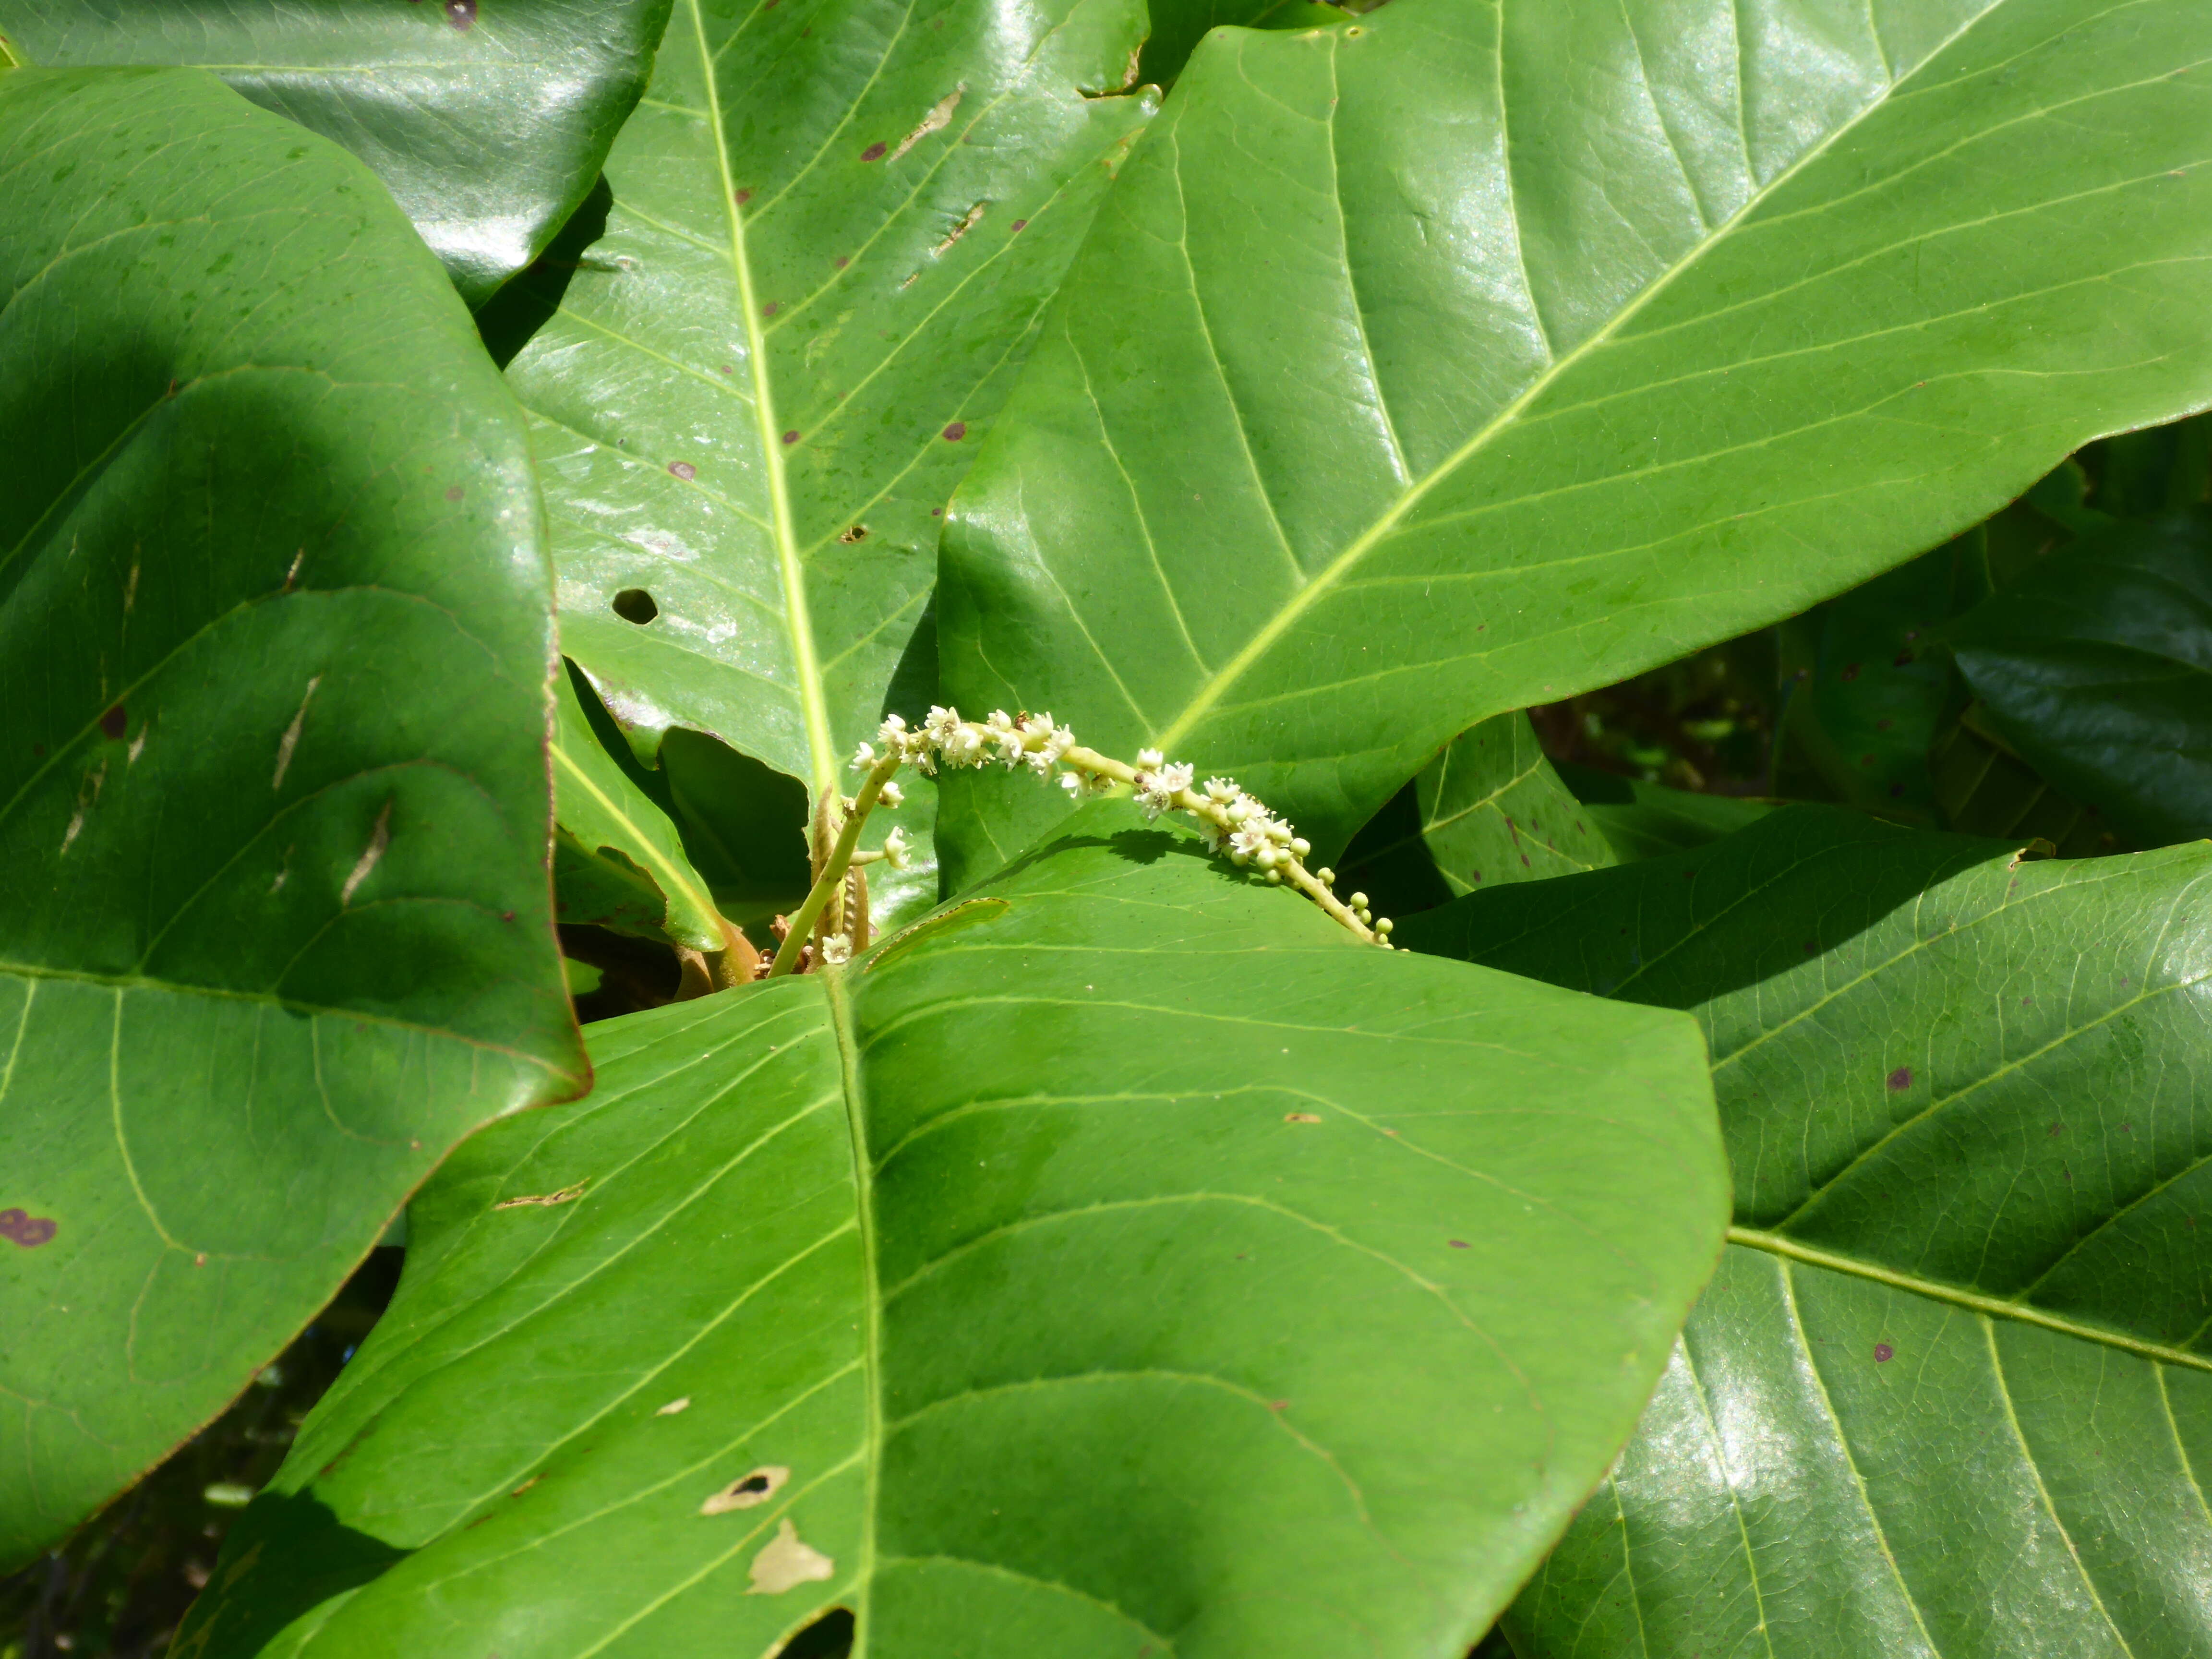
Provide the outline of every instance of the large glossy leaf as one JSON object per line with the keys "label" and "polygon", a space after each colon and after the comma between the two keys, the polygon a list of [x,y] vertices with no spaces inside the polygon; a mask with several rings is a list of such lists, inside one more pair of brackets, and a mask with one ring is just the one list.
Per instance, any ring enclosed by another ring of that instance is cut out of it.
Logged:
{"label": "large glossy leaf", "polygon": [[1601,1474],[1640,1406],[1717,1246],[1724,1195],[1699,1044],[1687,1023],[1451,963],[1362,947],[1299,900],[1238,877],[1124,805],[1102,802],[981,895],[894,937],[850,971],[757,987],[593,1028],[598,1093],[477,1137],[416,1200],[408,1273],[392,1309],[235,1533],[179,1656],[763,1654],[836,1605],[858,1612],[860,1656],[1376,1655],[1459,1659]]}
{"label": "large glossy leaf", "polygon": [[52,1538],[218,1409],[331,1292],[448,1146],[488,1118],[580,1087],[585,1069],[552,942],[548,875],[550,584],[523,422],[444,276],[372,174],[330,143],[253,107],[200,71],[23,70],[0,83],[0,1560]]}
{"label": "large glossy leaf", "polygon": [[1397,916],[1436,905],[1488,883],[1535,879],[1610,866],[1618,859],[1603,830],[1593,822],[1547,760],[1527,714],[1517,711],[1493,719],[1455,738],[1356,836],[1344,855],[1339,887],[1368,893],[1376,915]]}
{"label": "large glossy leaf", "polygon": [[2212,1131],[2205,1115],[2212,1012],[2212,848],[2075,862],[2019,862],[1999,844],[1886,829],[1844,816],[1796,808],[1696,854],[1462,901],[1437,922],[1481,960],[1697,1013],[1707,1031],[1736,1191],[1733,1245],[1626,1458],[1511,1615],[1516,1645],[1531,1658],[1742,1655],[1833,1659],[1904,1655],[2194,1656],[2212,1645],[2212,1524],[2203,1488],[2212,1451],[2212,1282],[2199,1219],[2212,1195]]}
{"label": "large glossy leaf", "polygon": [[643,89],[670,0],[491,0],[480,9],[479,0],[320,0],[312,7],[268,0],[186,5],[177,0],[0,0],[0,49],[45,66],[186,65],[210,68],[249,99],[350,149],[385,182],[471,304],[479,304],[543,250],[590,188],[613,138]]}
{"label": "large glossy leaf", "polygon": [[[940,609],[945,690],[964,707],[1049,707],[1115,753],[1147,742],[1243,781],[1294,820],[1325,859],[1448,738],[1486,717],[1604,684],[1789,614],[1938,543],[2003,504],[2084,438],[2212,401],[2212,10],[2196,0],[1778,0],[1753,8],[1724,0],[1398,0],[1351,27],[1301,33],[1217,32],[1202,46],[1115,188],[1040,349],[952,516]],[[1051,804],[1004,790],[991,811],[1027,823]]]}
{"label": "large glossy leaf", "polygon": [[[1144,27],[1142,0],[1039,0],[1006,7],[977,0],[804,0],[776,8],[679,0],[649,94],[608,158],[610,189],[489,323],[493,333],[535,327],[508,374],[533,414],[561,578],[564,649],[586,669],[647,759],[672,725],[705,732],[823,793],[892,697],[916,715],[934,693],[934,632],[927,615],[943,503],[981,437],[1125,144],[1152,108],[1148,97],[1086,98],[1121,83]],[[928,790],[902,814],[909,838],[927,843]]]}
{"label": "large glossy leaf", "polygon": [[2031,568],[2021,580],[1978,606],[1950,631],[1956,658],[1992,725],[2036,769],[2138,844],[2158,844],[2212,834],[2212,509],[2199,508],[2150,524],[2121,523],[2092,532]]}

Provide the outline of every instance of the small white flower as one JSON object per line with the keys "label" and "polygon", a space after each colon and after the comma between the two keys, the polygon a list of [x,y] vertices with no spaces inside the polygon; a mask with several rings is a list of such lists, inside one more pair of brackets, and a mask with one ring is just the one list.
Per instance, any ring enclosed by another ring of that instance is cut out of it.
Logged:
{"label": "small white flower", "polygon": [[849,763],[854,769],[866,770],[873,766],[877,759],[877,753],[872,744],[864,741],[859,744]]}
{"label": "small white flower", "polygon": [[1265,830],[1261,824],[1248,824],[1238,827],[1229,836],[1231,860],[1240,865],[1245,864],[1264,852],[1271,852],[1272,848]]}
{"label": "small white flower", "polygon": [[1164,760],[1164,753],[1157,749],[1146,749],[1139,752],[1136,763],[1139,769],[1151,769],[1161,766]]}
{"label": "small white flower", "polygon": [[1060,785],[1073,801],[1080,802],[1104,793],[1106,786],[1100,778],[1079,769],[1071,769],[1061,774]]}
{"label": "small white flower", "polygon": [[878,804],[886,808],[896,808],[903,803],[903,793],[896,781],[887,781],[881,787],[878,795]]}
{"label": "small white flower", "polygon": [[885,860],[892,869],[902,870],[908,867],[910,848],[902,830],[895,827],[887,836],[882,849]]}
{"label": "small white flower", "polygon": [[962,723],[956,708],[932,704],[921,728],[933,744],[941,747],[952,734],[961,729]]}
{"label": "small white flower", "polygon": [[1205,785],[1205,793],[1214,804],[1225,806],[1237,799],[1242,793],[1233,780],[1218,776],[1207,779]]}
{"label": "small white flower", "polygon": [[826,936],[822,944],[822,959],[827,964],[842,964],[849,961],[852,954],[852,944],[849,937],[843,933]]}
{"label": "small white flower", "polygon": [[945,765],[952,767],[970,767],[981,765],[986,758],[984,732],[978,728],[963,723],[952,726],[939,742],[939,752]]}
{"label": "small white flower", "polygon": [[911,736],[902,717],[894,714],[886,717],[879,727],[878,741],[884,745],[885,749],[904,750],[908,746]]}
{"label": "small white flower", "polygon": [[1156,819],[1164,811],[1176,809],[1176,793],[1188,786],[1193,770],[1188,764],[1155,765],[1152,769],[1139,771],[1135,781],[1137,801],[1146,809],[1148,818]]}

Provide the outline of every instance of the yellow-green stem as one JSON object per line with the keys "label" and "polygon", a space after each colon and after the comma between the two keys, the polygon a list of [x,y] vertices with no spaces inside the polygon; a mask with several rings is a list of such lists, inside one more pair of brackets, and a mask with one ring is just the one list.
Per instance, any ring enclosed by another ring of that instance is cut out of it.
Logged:
{"label": "yellow-green stem", "polygon": [[866,777],[822,871],[799,911],[788,919],[788,929],[772,963],[768,977],[780,976],[794,971],[814,926],[843,880],[866,820],[886,784],[903,763],[896,749],[877,761]]}

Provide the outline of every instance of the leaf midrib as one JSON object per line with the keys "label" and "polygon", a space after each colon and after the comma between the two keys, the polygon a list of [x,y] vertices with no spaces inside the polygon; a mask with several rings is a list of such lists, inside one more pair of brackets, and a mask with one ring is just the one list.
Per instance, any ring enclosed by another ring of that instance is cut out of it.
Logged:
{"label": "leaf midrib", "polygon": [[837,789],[838,773],[784,466],[765,337],[750,267],[743,217],[738,204],[717,81],[715,58],[708,43],[699,0],[684,0],[692,18],[720,181],[721,205],[729,228],[731,260],[736,276],[754,393],[755,423],[769,485],[774,542],[812,772],[811,782],[817,798]]}
{"label": "leaf midrib", "polygon": [[[1416,481],[1316,576],[1311,576],[1223,667],[1212,676],[1166,727],[1154,733],[1153,744],[1164,750],[1182,742],[1235,684],[1267,654],[1300,617],[1328,594],[1373,549],[1389,537],[1426,495],[1518,422],[1528,409],[1569,370],[1614,340],[1623,328],[1796,178],[1875,113],[1888,106],[1904,88],[1983,21],[2003,9],[2008,0],[1994,0],[1927,52],[1904,78],[1892,78],[1879,95],[1749,195],[1742,205],[1676,263],[1665,270],[1593,334],[1551,363],[1445,459]],[[1532,317],[1538,309],[1532,286],[1528,295]],[[1334,106],[1328,120],[1334,132]]]}
{"label": "leaf midrib", "polygon": [[1820,1249],[1775,1232],[1732,1224],[1726,1231],[1728,1243],[1857,1278],[1996,1318],[2009,1319],[2079,1340],[2112,1347],[2157,1363],[2212,1373],[2212,1358],[2092,1325],[2037,1308],[1888,1268],[1859,1257]]}

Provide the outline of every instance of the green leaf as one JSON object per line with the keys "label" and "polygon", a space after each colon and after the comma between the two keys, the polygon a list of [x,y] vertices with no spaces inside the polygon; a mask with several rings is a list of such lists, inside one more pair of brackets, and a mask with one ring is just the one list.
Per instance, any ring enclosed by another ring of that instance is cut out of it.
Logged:
{"label": "green leaf", "polygon": [[273,0],[181,5],[177,0],[0,0],[0,43],[27,61],[54,67],[150,65],[207,67],[250,100],[351,149],[383,180],[471,305],[479,305],[542,251],[588,191],[615,136],[637,100],[669,13],[669,0],[495,0],[480,14],[478,0],[437,0],[404,6],[369,0],[330,0],[308,7]]}
{"label": "green leaf", "polygon": [[1789,696],[1782,720],[1784,732],[1833,798],[1863,811],[1930,828],[1939,821],[1929,759],[1944,716],[1965,698],[1954,694],[1950,660],[1937,643],[1943,626],[1990,591],[1984,536],[1979,529],[1782,624],[1781,666]]}
{"label": "green leaf", "polygon": [[1559,773],[1611,844],[1619,862],[1627,862],[1705,845],[1753,823],[1775,809],[1772,803],[1676,789],[1630,779],[1586,766],[1562,765]]}
{"label": "green leaf", "polygon": [[[940,603],[945,690],[963,708],[1050,708],[1109,753],[1149,744],[1241,781],[1296,823],[1324,860],[1447,740],[1485,718],[1602,685],[1794,612],[1948,538],[2009,500],[2085,438],[2212,403],[2212,168],[2203,165],[2212,12],[2197,0],[1555,0],[1543,6],[1401,0],[1342,30],[1212,35],[1125,169],[1064,289],[1064,303],[952,514]],[[962,836],[995,813],[1000,847],[1023,843],[1053,805],[963,778],[991,804],[947,815]],[[965,872],[991,853],[960,845],[942,854]]]}
{"label": "green leaf", "polygon": [[1712,1259],[1725,1200],[1700,1049],[1687,1022],[1356,942],[1309,905],[1207,860],[1195,841],[1104,802],[975,897],[893,937],[848,971],[784,980],[592,1027],[599,1092],[476,1137],[415,1201],[407,1273],[393,1305],[239,1528],[174,1653],[181,1659],[270,1654],[767,1653],[835,1606],[859,1613],[858,1655],[1073,1656],[1463,1655],[1615,1454]]}
{"label": "green leaf", "polygon": [[1397,917],[1445,902],[1483,884],[1534,879],[1609,866],[1618,860],[1609,842],[1547,762],[1527,714],[1518,711],[1493,719],[1456,738],[1355,836],[1343,860],[1338,890],[1368,893],[1376,915]]}
{"label": "green leaf", "polygon": [[1200,40],[1212,28],[1224,26],[1268,28],[1305,28],[1347,25],[1352,21],[1352,13],[1309,0],[1149,0],[1150,33],[1143,45],[1137,76],[1143,82],[1162,86],[1172,85]]}
{"label": "green leaf", "polygon": [[2149,525],[2123,523],[2085,535],[1968,613],[1949,633],[1957,659],[1990,724],[2035,769],[2138,844],[2158,844],[2212,835],[2212,510],[2200,508]]}
{"label": "green leaf", "polygon": [[675,825],[629,776],[595,735],[577,688],[565,674],[556,695],[558,714],[552,750],[558,827],[554,849],[559,914],[562,922],[592,924],[650,937],[661,935],[704,952],[726,949],[720,917],[704,881],[691,866]]}
{"label": "green leaf", "polygon": [[[495,341],[527,336],[509,378],[532,410],[561,577],[563,641],[648,760],[671,726],[702,732],[805,783],[817,800],[893,700],[917,717],[935,691],[934,629],[927,614],[943,504],[993,416],[1127,141],[1152,110],[1149,99],[1084,96],[1121,83],[1144,27],[1139,0],[1067,0],[1011,11],[938,0],[925,8],[863,0],[730,10],[681,0],[647,98],[608,157],[609,190],[485,322]],[[925,847],[933,792],[921,786],[898,817]]]}
{"label": "green leaf", "polygon": [[1438,915],[1435,935],[1488,963],[1697,1014],[1707,1034],[1736,1191],[1732,1245],[1620,1468],[1515,1608],[1510,1633],[1528,1658],[1740,1653],[1820,1659],[1947,1654],[2194,1656],[2212,1638],[2212,1522],[2201,1490],[2212,1441],[2212,1287],[2197,1218],[2212,1197],[2212,1133],[2201,1110],[2212,1020],[2212,848],[2081,861],[2019,861],[1999,844],[1887,828],[1848,815],[1799,807],[1693,854],[1464,900]]}
{"label": "green leaf", "polygon": [[0,1210],[15,1243],[0,1244],[0,1562],[46,1543],[216,1412],[333,1291],[450,1145],[489,1118],[579,1089],[586,1073],[553,945],[548,882],[550,584],[525,428],[447,281],[374,177],[337,148],[248,104],[202,71],[16,70],[0,86]]}

